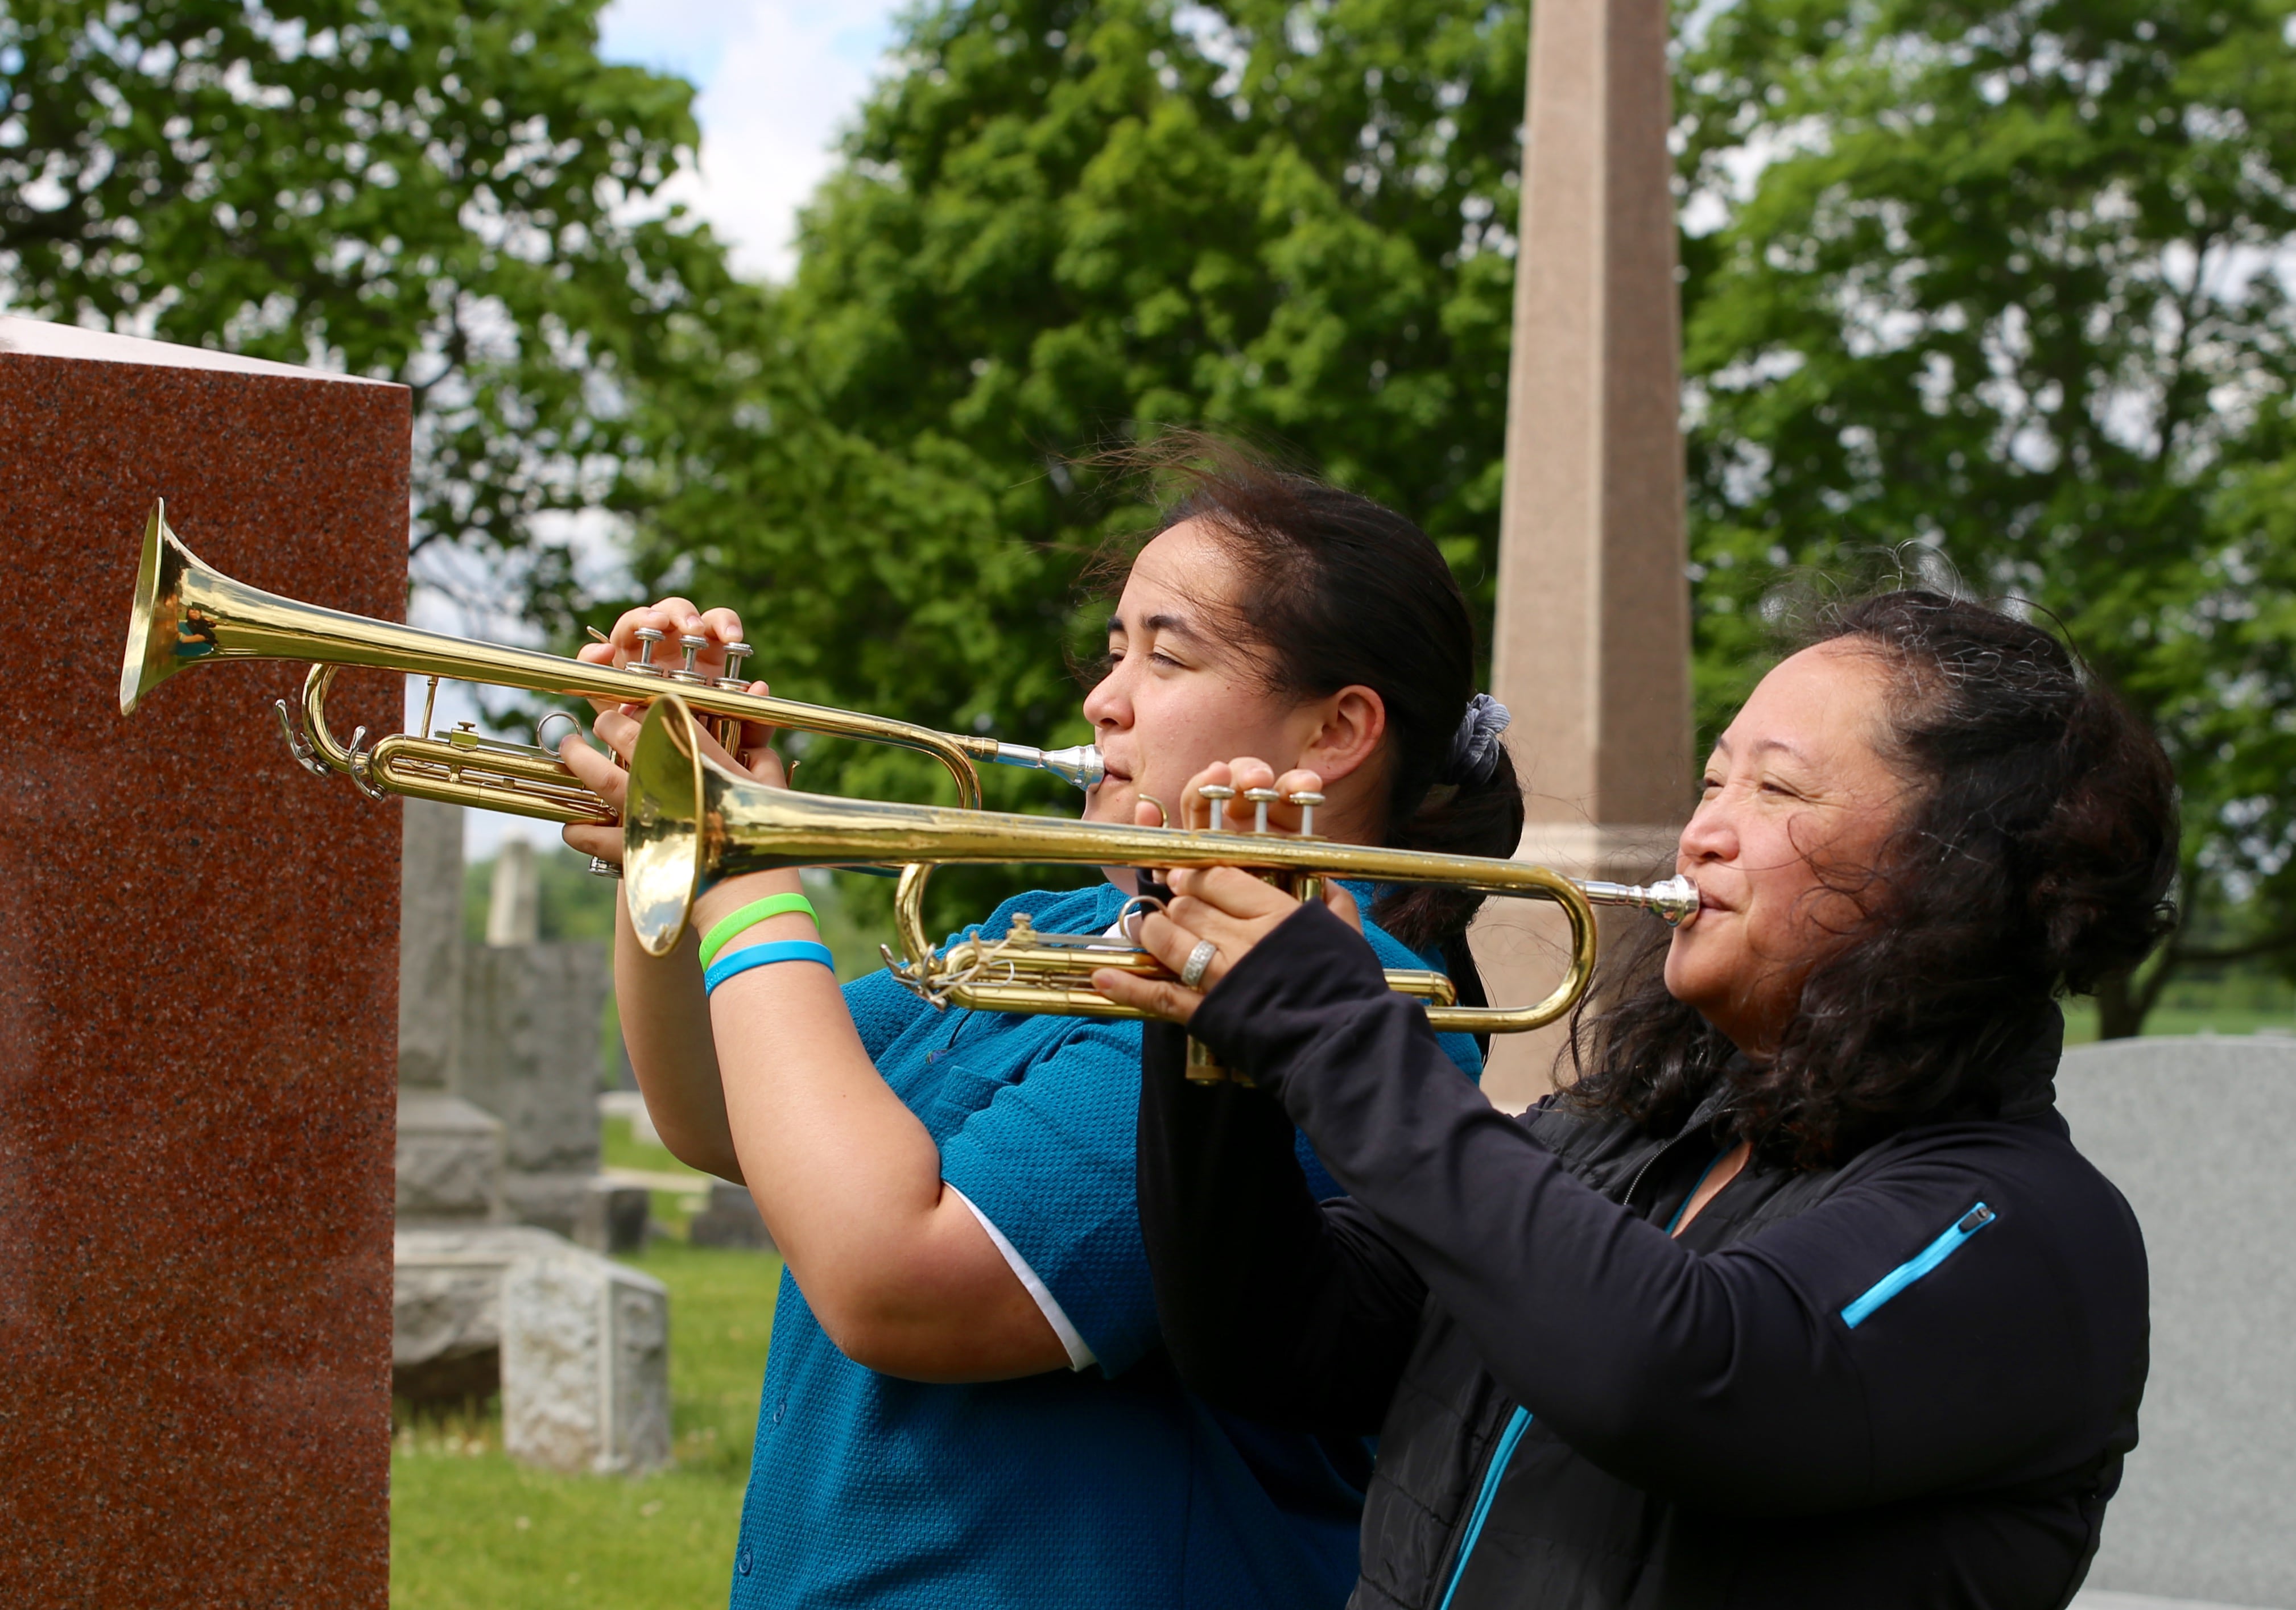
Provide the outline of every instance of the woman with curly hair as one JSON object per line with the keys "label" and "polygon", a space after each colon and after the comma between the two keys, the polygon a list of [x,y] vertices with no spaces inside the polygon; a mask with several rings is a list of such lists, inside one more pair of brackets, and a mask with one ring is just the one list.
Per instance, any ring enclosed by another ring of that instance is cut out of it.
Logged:
{"label": "woman with curly hair", "polygon": [[[2052,1099],[2062,1026],[2055,998],[2136,965],[2165,930],[2177,834],[2170,772],[2156,741],[2046,630],[1974,604],[1909,590],[1853,605],[1764,679],[1714,748],[1677,864],[1700,888],[1702,911],[1577,1025],[1578,1081],[1519,1118],[1497,1113],[1443,1058],[1419,1008],[1388,991],[1342,901],[1302,908],[1235,871],[1176,875],[1177,898],[1143,938],[1168,959],[1210,939],[1221,952],[1201,993],[1101,975],[1101,988],[1175,1017],[1259,1089],[1187,1087],[1170,1027],[1150,1035],[1139,1134],[1143,1221],[1167,1341],[1184,1380],[1215,1404],[1282,1427],[1381,1435],[1364,1525],[1359,1610],[1549,1606],[2063,1606],[2082,1581],[2135,1430],[2146,1361],[2146,1273],[2139,1228],[2121,1196],[2076,1150]],[[1294,1123],[1349,1197],[1317,1202],[1292,1162]]]}

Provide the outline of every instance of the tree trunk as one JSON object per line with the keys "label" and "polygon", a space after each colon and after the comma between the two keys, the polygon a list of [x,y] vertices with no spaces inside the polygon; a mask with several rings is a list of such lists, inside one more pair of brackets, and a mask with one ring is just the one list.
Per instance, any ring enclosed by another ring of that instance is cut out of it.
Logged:
{"label": "tree trunk", "polygon": [[2099,1038],[2105,1040],[2136,1037],[2141,1033],[2143,1022],[2155,991],[2149,990],[2140,992],[2135,989],[2133,974],[2123,973],[2102,982],[2095,995],[2098,1009]]}

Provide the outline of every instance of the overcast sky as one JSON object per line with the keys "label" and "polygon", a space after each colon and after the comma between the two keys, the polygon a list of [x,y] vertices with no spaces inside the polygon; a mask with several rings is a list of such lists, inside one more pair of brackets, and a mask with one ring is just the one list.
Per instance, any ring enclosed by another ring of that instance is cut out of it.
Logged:
{"label": "overcast sky", "polygon": [[[789,273],[795,213],[829,169],[833,144],[879,70],[890,39],[894,0],[833,0],[827,4],[780,0],[613,0],[602,15],[602,53],[608,59],[678,74],[699,87],[696,111],[703,133],[699,170],[677,180],[675,193],[697,209],[733,247],[738,266],[750,275],[782,279]],[[560,842],[552,825],[495,813],[466,811],[466,856],[475,861],[490,856],[506,834],[551,846]],[[452,631],[484,630],[484,624],[420,608],[422,623]],[[472,713],[449,692],[442,692],[439,723]],[[420,719],[419,684],[410,679],[409,722]]]}

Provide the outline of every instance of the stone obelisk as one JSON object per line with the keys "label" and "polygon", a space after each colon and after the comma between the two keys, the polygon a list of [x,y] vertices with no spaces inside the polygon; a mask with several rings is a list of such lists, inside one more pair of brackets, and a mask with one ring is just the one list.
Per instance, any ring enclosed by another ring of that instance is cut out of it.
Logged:
{"label": "stone obelisk", "polygon": [[[1507,742],[1527,786],[1529,826],[1521,855],[1576,875],[1646,879],[1669,872],[1673,838],[1689,802],[1691,727],[1675,203],[1671,189],[1667,12],[1663,0],[1539,0],[1532,26],[1496,616],[1493,691],[1515,714]],[[1496,901],[1476,930],[1476,948],[1495,1000],[1521,1001],[1546,994],[1556,976],[1561,924]],[[1548,1089],[1560,1031],[1498,1039],[1484,1086],[1501,1106],[1515,1109]],[[1633,939],[1631,916],[1603,924],[1614,945]]]}

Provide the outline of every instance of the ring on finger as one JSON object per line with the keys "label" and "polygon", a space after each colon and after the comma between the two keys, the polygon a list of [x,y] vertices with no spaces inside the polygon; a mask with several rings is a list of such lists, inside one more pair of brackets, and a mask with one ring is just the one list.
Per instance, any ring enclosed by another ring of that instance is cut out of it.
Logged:
{"label": "ring on finger", "polygon": [[1210,964],[1219,954],[1218,948],[1210,940],[1200,940],[1189,955],[1179,973],[1181,983],[1192,990],[1200,988]]}

